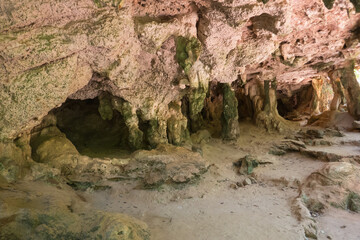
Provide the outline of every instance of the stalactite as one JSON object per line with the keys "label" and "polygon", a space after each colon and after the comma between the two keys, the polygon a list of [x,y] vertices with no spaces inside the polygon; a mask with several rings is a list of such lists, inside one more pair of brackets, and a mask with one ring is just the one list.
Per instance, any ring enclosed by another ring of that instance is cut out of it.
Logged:
{"label": "stalactite", "polygon": [[121,99],[114,97],[112,99],[112,104],[113,108],[119,112],[120,112],[124,119],[129,132],[129,139],[128,137],[130,147],[134,150],[141,149],[143,146],[143,133],[139,128],[139,120],[136,114],[136,110],[127,102]]}

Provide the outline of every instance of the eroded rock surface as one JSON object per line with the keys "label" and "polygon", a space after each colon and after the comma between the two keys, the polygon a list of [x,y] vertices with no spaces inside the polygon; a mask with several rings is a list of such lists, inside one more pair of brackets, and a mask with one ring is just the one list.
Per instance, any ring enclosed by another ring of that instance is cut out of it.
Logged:
{"label": "eroded rock surface", "polygon": [[[57,187],[37,182],[39,183],[24,183],[13,185],[5,184],[1,183],[0,210],[0,239],[92,239],[101,238],[105,239],[142,240],[148,240],[150,237],[146,224],[133,218],[120,214],[98,211],[91,209],[85,201],[85,199],[69,190],[67,186],[57,183]],[[16,186],[17,192],[12,190]]]}
{"label": "eroded rock surface", "polygon": [[[93,1],[89,0],[56,2],[27,0],[21,3],[11,1],[1,5],[0,70],[1,81],[0,96],[0,120],[1,138],[13,139],[21,132],[34,126],[53,108],[64,102],[66,98],[85,99],[97,97],[104,90],[127,101],[133,109],[140,111],[142,120],[159,122],[152,128],[159,129],[170,117],[169,104],[186,96],[189,101],[189,114],[193,131],[199,130],[200,114],[210,81],[231,83],[241,78],[244,83],[256,80],[271,80],[276,77],[279,90],[290,93],[289,83],[295,88],[309,82],[311,78],[326,73],[332,68],[341,68],[345,61],[356,57],[357,41],[356,22],[360,19],[356,12],[358,5],[347,0],[331,1],[265,1],[191,1]],[[139,146],[136,136],[132,136],[134,148]],[[270,123],[280,129],[277,119]],[[264,122],[266,117],[259,115],[258,120]],[[173,136],[171,141],[178,142]],[[357,103],[351,103],[354,109]],[[357,110],[350,110],[356,115]],[[129,124],[130,128],[134,129],[134,125]]]}

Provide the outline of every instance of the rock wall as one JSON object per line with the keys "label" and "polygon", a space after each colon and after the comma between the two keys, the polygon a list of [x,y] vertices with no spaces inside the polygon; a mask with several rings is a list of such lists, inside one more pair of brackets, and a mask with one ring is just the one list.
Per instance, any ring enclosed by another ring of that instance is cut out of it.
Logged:
{"label": "rock wall", "polygon": [[[148,134],[152,139],[158,138],[153,145],[166,141],[167,128],[171,128],[170,135],[179,130],[174,129],[185,125],[184,119],[168,109],[172,102],[187,103],[182,109],[189,109],[185,114],[192,131],[200,130],[202,125],[202,112],[210,81],[230,83],[242,78],[244,82],[271,80],[276,77],[278,90],[289,89],[289,85],[301,85],[308,82],[311,77],[320,75],[341,67],[347,59],[357,59],[358,44],[357,23],[360,18],[356,2],[347,0],[327,1],[314,0],[296,1],[277,0],[269,1],[244,0],[180,1],[83,0],[79,1],[26,0],[21,2],[10,0],[0,4],[0,139],[14,139],[22,132],[33,128],[52,109],[62,104],[67,98],[76,99],[94,98],[106,92],[115,97],[121,98],[132,113],[127,119],[127,126],[133,130],[132,143],[134,149],[139,148],[138,132],[134,112],[143,122],[149,122],[152,130]],[[171,142],[183,141],[172,136]]]}

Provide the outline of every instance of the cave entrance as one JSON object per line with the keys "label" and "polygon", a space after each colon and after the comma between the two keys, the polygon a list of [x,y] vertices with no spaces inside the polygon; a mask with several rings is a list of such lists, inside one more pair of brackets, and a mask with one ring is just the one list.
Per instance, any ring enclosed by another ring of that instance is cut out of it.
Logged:
{"label": "cave entrance", "polygon": [[[300,122],[302,124],[307,124],[309,119],[320,115],[326,112],[333,110],[331,106],[335,96],[334,91],[334,87],[330,79],[326,77],[320,76],[310,79],[308,84],[299,87],[295,86],[287,86],[281,90],[277,90],[277,105],[278,113],[287,120]],[[287,89],[292,89],[290,91]]]}
{"label": "cave entrance", "polygon": [[309,118],[310,118],[311,114],[311,105],[314,90],[311,84],[307,84],[309,85],[305,85],[294,91],[289,92],[285,92],[281,90],[277,90],[277,107],[279,115],[288,120],[293,121],[297,121],[306,123]]}
{"label": "cave entrance", "polygon": [[249,121],[254,118],[255,111],[253,107],[253,104],[250,97],[249,96],[245,94],[245,89],[243,88],[236,88],[235,94],[238,101],[238,113],[239,121]]}
{"label": "cave entrance", "polygon": [[60,107],[52,111],[57,120],[57,126],[76,147],[80,154],[86,155],[90,157],[117,157],[127,155],[130,153],[130,149],[128,145],[128,129],[122,116],[118,111],[113,111],[112,118],[104,121],[99,112],[99,102],[98,97],[94,99],[80,100],[73,100],[69,99]]}

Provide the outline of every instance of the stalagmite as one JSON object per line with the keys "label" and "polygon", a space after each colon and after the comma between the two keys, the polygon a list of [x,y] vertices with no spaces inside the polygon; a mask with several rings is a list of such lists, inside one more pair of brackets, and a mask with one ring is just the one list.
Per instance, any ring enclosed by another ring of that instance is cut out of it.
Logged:
{"label": "stalagmite", "polygon": [[222,91],[223,89],[223,103],[222,124],[222,135],[223,139],[230,140],[235,140],[240,134],[238,118],[238,102],[236,98],[235,93],[231,88],[232,87],[228,84],[223,84]]}

